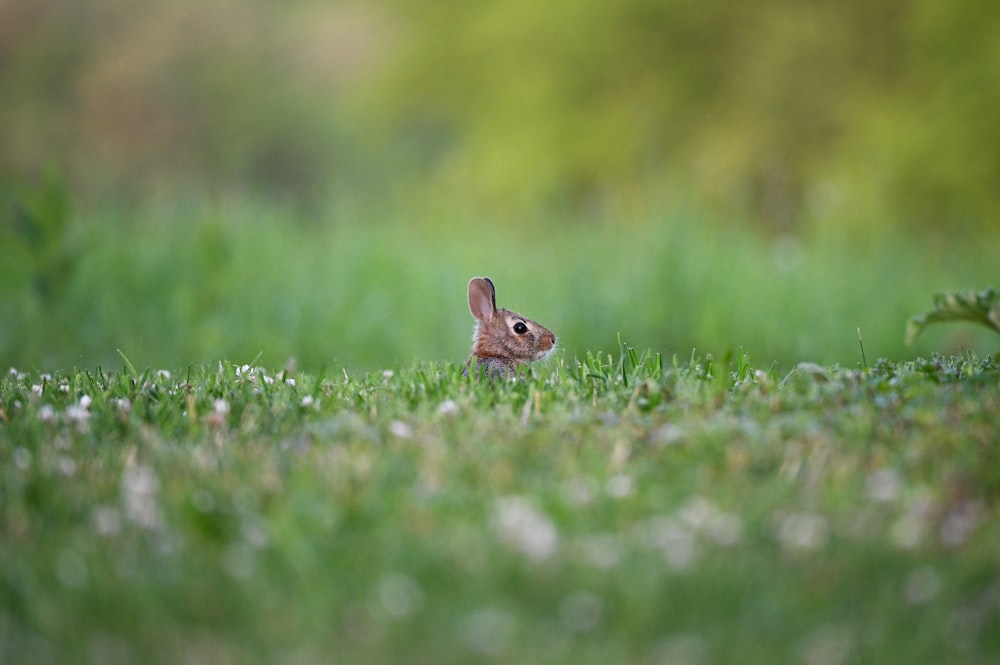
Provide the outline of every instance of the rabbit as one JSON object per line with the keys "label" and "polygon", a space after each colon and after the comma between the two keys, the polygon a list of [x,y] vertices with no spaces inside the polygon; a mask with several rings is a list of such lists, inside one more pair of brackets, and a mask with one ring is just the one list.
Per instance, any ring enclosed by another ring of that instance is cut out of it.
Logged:
{"label": "rabbit", "polygon": [[475,277],[468,283],[468,295],[470,311],[477,321],[473,335],[473,347],[464,374],[468,374],[470,368],[492,376],[512,376],[521,364],[541,359],[552,352],[556,345],[556,337],[554,333],[536,322],[506,309],[497,309],[495,299],[495,287],[489,278]]}

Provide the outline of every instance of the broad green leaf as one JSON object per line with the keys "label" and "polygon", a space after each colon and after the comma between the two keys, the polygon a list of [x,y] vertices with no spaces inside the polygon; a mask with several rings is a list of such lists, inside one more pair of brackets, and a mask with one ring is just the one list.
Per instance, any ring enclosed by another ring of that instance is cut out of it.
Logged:
{"label": "broad green leaf", "polygon": [[929,324],[953,321],[964,321],[981,324],[1000,334],[1000,293],[991,288],[980,291],[969,290],[960,292],[940,293],[934,295],[934,309],[909,319],[906,326],[905,341],[910,345]]}

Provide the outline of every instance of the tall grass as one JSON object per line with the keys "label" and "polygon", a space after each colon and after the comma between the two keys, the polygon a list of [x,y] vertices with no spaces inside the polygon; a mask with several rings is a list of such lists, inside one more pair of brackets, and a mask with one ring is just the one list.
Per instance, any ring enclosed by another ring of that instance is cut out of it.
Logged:
{"label": "tall grass", "polygon": [[[0,296],[0,364],[43,369],[71,366],[117,365],[116,349],[123,349],[141,365],[169,367],[225,359],[282,364],[293,358],[304,369],[343,365],[367,370],[422,360],[458,361],[467,354],[472,323],[465,299],[465,284],[472,275],[489,275],[497,285],[499,303],[537,319],[557,332],[561,351],[571,358],[589,350],[613,350],[620,333],[640,347],[685,357],[693,350],[718,353],[741,346],[759,364],[790,365],[801,360],[856,366],[861,362],[857,332],[860,327],[868,357],[901,358],[964,347],[989,352],[991,339],[967,327],[931,332],[912,349],[901,344],[906,317],[927,308],[933,291],[986,286],[996,281],[995,255],[988,243],[956,242],[945,247],[909,237],[876,239],[867,244],[824,237],[762,237],[733,224],[716,224],[685,211],[579,219],[566,214],[527,220],[492,219],[487,215],[395,210],[374,216],[352,211],[335,211],[311,217],[272,206],[244,202],[221,205],[162,206],[139,213],[106,210],[73,216],[41,245],[8,228],[0,254],[6,286]],[[66,257],[59,290],[40,290],[54,253]]]}

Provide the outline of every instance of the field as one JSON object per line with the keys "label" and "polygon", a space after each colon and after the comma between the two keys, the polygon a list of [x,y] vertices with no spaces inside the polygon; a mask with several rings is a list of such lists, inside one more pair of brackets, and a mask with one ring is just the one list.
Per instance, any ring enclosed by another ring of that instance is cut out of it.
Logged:
{"label": "field", "polygon": [[588,354],[580,361],[557,357],[512,382],[480,383],[462,377],[458,363],[424,363],[369,373],[338,370],[327,375],[222,362],[175,371],[136,369],[124,354],[115,369],[41,373],[10,370],[0,381],[0,660],[4,663],[616,663],[703,665],[711,663],[989,663],[1000,659],[1000,373],[995,358],[971,354],[902,362],[876,361],[849,370],[801,362],[787,371],[753,367],[747,355],[666,357],[620,345],[614,354]]}
{"label": "field", "polygon": [[460,362],[468,353],[472,321],[466,301],[466,284],[473,275],[490,276],[497,285],[498,302],[555,330],[566,360],[583,359],[588,352],[616,352],[619,334],[634,345],[671,355],[748,353],[756,365],[787,370],[802,360],[854,368],[861,365],[859,330],[869,357],[900,361],[935,352],[995,352],[995,338],[971,326],[932,327],[912,348],[902,344],[907,317],[930,308],[933,292],[986,287],[997,282],[994,242],[986,233],[919,235],[844,220],[844,228],[828,229],[803,222],[797,233],[772,234],[682,208],[649,206],[595,215],[552,214],[521,218],[416,203],[406,207],[391,201],[377,213],[336,206],[311,214],[256,200],[153,202],[138,210],[107,206],[75,212],[57,188],[32,196],[22,212],[0,226],[0,322],[0,365],[39,371],[117,366],[120,348],[140,367],[172,368],[224,360],[282,368],[292,358],[302,370],[318,373],[325,367],[369,371],[410,366],[415,361]]}

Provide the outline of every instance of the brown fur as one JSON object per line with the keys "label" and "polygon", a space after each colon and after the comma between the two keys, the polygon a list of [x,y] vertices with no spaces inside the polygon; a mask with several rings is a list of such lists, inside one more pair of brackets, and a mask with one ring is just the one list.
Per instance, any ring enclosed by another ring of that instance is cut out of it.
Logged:
{"label": "brown fur", "polygon": [[[551,331],[534,321],[507,309],[497,309],[495,301],[495,287],[489,278],[476,277],[469,281],[468,290],[470,311],[477,321],[473,337],[473,346],[469,364],[475,360],[477,369],[491,374],[512,375],[519,365],[542,358],[551,352],[556,344],[556,337]],[[524,329],[518,332],[521,323]]]}

